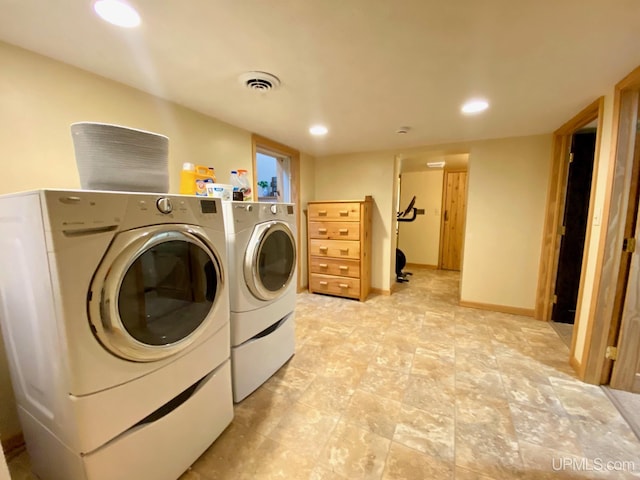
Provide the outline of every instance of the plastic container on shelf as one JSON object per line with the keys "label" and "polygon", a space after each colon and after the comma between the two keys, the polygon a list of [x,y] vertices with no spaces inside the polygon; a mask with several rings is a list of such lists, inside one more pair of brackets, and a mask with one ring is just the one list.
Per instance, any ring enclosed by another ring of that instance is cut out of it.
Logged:
{"label": "plastic container on shelf", "polygon": [[229,184],[207,183],[206,185],[208,197],[220,198],[223,200],[228,201],[232,200],[233,186]]}
{"label": "plastic container on shelf", "polygon": [[243,197],[245,201],[252,201],[252,194],[251,181],[248,175],[248,170],[238,169],[237,172],[237,177],[240,185],[240,189],[243,193]]}
{"label": "plastic container on shelf", "polygon": [[216,181],[215,173],[213,168],[194,164],[186,161],[183,165],[180,178],[180,194],[184,194],[202,196],[207,196],[207,183],[215,183]]}

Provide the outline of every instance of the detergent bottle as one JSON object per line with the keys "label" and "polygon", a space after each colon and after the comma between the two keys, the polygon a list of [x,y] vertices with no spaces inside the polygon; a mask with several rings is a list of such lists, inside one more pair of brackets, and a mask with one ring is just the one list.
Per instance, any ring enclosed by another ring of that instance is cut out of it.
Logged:
{"label": "detergent bottle", "polygon": [[180,184],[180,193],[184,194],[202,196],[207,196],[207,192],[206,183],[215,183],[216,181],[215,173],[213,168],[194,164],[189,162],[185,162],[181,171]]}
{"label": "detergent bottle", "polygon": [[252,194],[251,181],[249,178],[247,170],[239,169],[237,172],[237,176],[240,187],[240,189],[243,193],[243,197],[245,201],[252,201]]}

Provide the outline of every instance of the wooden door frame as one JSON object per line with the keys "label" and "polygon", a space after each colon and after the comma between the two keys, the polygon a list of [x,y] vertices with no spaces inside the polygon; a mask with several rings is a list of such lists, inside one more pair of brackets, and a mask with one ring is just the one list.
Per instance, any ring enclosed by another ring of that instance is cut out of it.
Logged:
{"label": "wooden door frame", "polygon": [[[592,297],[588,309],[584,348],[580,359],[575,358],[576,335],[572,341],[570,362],[582,380],[589,383],[600,384],[608,382],[606,351],[609,344],[623,236],[624,223],[618,220],[626,217],[626,203],[628,199],[628,189],[625,195],[625,185],[629,185],[631,173],[628,163],[619,149],[621,114],[621,95],[623,91],[640,87],[640,66],[617,84],[614,91],[610,151],[601,222],[602,230],[597,247]],[[604,99],[600,98],[577,115],[554,133],[553,156],[547,203],[536,307],[536,319],[549,320],[559,245],[558,231],[566,194],[566,163],[563,159],[567,146],[567,139],[572,133],[588,123],[589,116],[597,109],[598,113],[598,129],[594,162],[594,173],[599,167],[600,141],[603,125],[603,113]],[[593,202],[590,203],[585,251],[589,249],[593,219]],[[584,284],[581,276],[576,318],[580,318]],[[595,187],[595,181],[592,186],[592,195]],[[583,268],[586,261],[586,254],[583,260]]]}
{"label": "wooden door frame", "polygon": [[297,271],[297,291],[302,292],[302,272],[301,257],[300,253],[301,249],[301,222],[300,189],[300,152],[288,146],[256,134],[252,134],[252,158],[253,180],[253,191],[256,192],[256,202],[257,200],[257,174],[256,155],[259,149],[263,149],[290,157],[290,177],[291,189],[290,194],[291,202],[295,204],[296,220],[296,239],[298,252],[296,261]]}
{"label": "wooden door frame", "polygon": [[[589,105],[554,132],[553,137],[552,161],[547,198],[547,203],[543,235],[543,241],[536,300],[535,317],[540,320],[550,321],[558,267],[562,227],[567,189],[569,158],[572,137],[575,132],[597,119],[598,121],[593,172],[597,171],[599,151],[601,139],[604,103],[604,96]],[[584,251],[588,251],[591,232],[593,210],[593,199],[595,191],[595,182],[592,182]],[[579,317],[579,310],[583,293],[583,274],[587,256],[583,255],[583,259],[576,312],[576,322]],[[572,340],[572,352],[575,347]]]}
{"label": "wooden door frame", "polygon": [[593,317],[589,324],[585,345],[581,378],[587,382],[597,384],[608,383],[612,364],[606,357],[606,348],[612,344],[612,328],[616,328],[613,319],[616,298],[620,298],[617,291],[620,286],[618,280],[620,269],[620,262],[628,204],[633,164],[633,152],[629,152],[629,144],[624,128],[635,129],[635,125],[629,127],[629,109],[622,104],[622,96],[624,92],[640,89],[640,67],[638,67],[616,85],[614,94],[611,157],[609,166],[603,218],[604,233],[601,235],[596,268],[596,282],[593,299]]}

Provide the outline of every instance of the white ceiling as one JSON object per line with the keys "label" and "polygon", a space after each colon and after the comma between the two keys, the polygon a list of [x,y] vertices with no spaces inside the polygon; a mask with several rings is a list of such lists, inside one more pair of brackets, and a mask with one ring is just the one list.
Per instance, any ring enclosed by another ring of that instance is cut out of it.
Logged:
{"label": "white ceiling", "polygon": [[[120,29],[103,22],[93,14],[91,0],[0,0],[0,39],[162,97],[314,155],[406,148],[476,139],[550,133],[600,95],[610,92],[613,85],[640,63],[640,2],[636,0],[322,0],[130,0],[142,15],[142,26],[134,30]],[[237,76],[252,69],[270,72],[282,79],[280,88],[264,94],[242,87]],[[492,103],[486,114],[463,118],[458,109],[467,98],[480,95]],[[311,138],[307,130],[312,123],[325,123],[331,131],[322,139]],[[400,126],[412,126],[404,136],[395,133]]]}

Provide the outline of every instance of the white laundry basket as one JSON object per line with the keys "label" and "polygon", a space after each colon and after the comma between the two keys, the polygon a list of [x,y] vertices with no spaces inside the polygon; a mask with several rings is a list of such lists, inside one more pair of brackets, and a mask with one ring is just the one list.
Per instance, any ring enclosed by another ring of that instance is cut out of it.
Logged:
{"label": "white laundry basket", "polygon": [[77,165],[82,189],[97,190],[167,193],[169,189],[168,158],[168,137],[154,133],[111,124],[88,122],[79,122],[71,125],[71,129]]}

